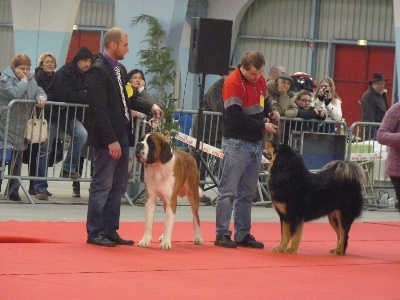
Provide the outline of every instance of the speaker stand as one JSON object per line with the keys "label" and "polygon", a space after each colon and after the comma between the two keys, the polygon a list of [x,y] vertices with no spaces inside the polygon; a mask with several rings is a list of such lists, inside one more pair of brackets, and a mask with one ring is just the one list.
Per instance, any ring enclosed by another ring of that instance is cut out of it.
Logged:
{"label": "speaker stand", "polygon": [[202,79],[201,84],[199,84],[200,91],[199,92],[199,96],[198,119],[196,141],[195,152],[194,152],[197,165],[198,169],[200,170],[201,165],[205,168],[207,172],[206,174],[208,174],[212,180],[214,184],[215,185],[209,188],[203,190],[206,190],[211,189],[218,186],[217,180],[216,180],[207,164],[202,156],[202,152],[200,149],[200,145],[203,135],[203,131],[204,121],[203,117],[204,105],[204,90],[206,74],[202,73]]}

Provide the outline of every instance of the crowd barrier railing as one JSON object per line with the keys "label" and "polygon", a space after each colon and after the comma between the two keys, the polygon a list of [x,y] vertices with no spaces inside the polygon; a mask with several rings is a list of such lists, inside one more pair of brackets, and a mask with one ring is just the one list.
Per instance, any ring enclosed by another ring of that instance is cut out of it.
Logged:
{"label": "crowd barrier railing", "polygon": [[[75,104],[60,102],[54,102],[48,101],[43,109],[37,109],[45,112],[45,116],[48,126],[46,141],[40,143],[30,144],[23,138],[26,122],[30,117],[35,101],[29,100],[14,99],[9,104],[6,110],[2,110],[2,116],[0,122],[0,129],[2,132],[2,138],[1,143],[7,147],[13,144],[11,159],[8,163],[2,159],[1,166],[2,168],[1,179],[8,179],[9,181],[2,199],[6,199],[13,190],[15,186],[19,184],[31,204],[35,203],[31,194],[24,184],[23,180],[33,181],[37,180],[49,182],[53,181],[86,182],[90,182],[90,152],[86,144],[82,147],[82,151],[78,153],[79,158],[76,163],[81,177],[79,178],[71,179],[73,171],[72,164],[65,161],[68,156],[68,150],[72,153],[78,151],[77,146],[70,141],[79,135],[77,116],[82,115],[81,121],[84,123],[84,116],[87,109],[88,105]],[[67,165],[67,176],[62,174],[62,166]],[[9,165],[9,172],[5,173],[5,164]]]}
{"label": "crowd barrier railing", "polygon": [[355,162],[361,165],[366,172],[368,183],[365,190],[366,196],[366,203],[368,206],[382,208],[393,208],[394,203],[390,203],[381,199],[382,193],[393,188],[390,178],[385,171],[387,160],[387,146],[380,144],[377,140],[377,132],[381,123],[365,122],[355,122],[348,128],[348,134],[350,143],[347,152],[347,159]]}

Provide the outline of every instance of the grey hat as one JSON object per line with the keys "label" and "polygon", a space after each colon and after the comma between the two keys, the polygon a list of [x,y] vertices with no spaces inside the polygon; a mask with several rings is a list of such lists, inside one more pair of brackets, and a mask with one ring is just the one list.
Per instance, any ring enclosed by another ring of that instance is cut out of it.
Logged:
{"label": "grey hat", "polygon": [[291,82],[292,85],[293,83],[293,79],[289,75],[285,73],[281,73],[276,79],[276,80],[280,78],[283,79],[287,80]]}

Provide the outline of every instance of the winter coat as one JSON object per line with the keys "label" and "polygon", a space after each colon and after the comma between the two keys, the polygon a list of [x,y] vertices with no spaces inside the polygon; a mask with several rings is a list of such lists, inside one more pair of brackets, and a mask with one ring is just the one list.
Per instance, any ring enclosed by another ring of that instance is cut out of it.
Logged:
{"label": "winter coat", "polygon": [[[40,96],[47,98],[46,94],[43,89],[39,87],[31,72],[28,76],[28,81],[19,80],[15,74],[11,66],[8,66],[4,71],[0,77],[0,106],[6,106],[14,99],[18,99],[37,100]],[[24,142],[23,134],[26,122],[30,117],[34,104],[21,104],[15,105],[15,104],[11,106],[9,122],[9,128],[7,136],[7,144],[15,147],[16,151],[21,151],[27,148],[27,146]],[[3,138],[5,135],[5,119],[0,120],[0,133]]]}
{"label": "winter coat", "polygon": [[273,109],[276,110],[283,116],[286,111],[289,110],[291,111],[286,114],[291,117],[295,117],[297,114],[298,109],[296,104],[294,103],[293,99],[295,95],[294,91],[289,90],[287,94],[288,95],[282,95],[278,92],[278,88],[276,85],[276,80],[271,80],[267,82],[268,94],[268,100],[270,103]]}
{"label": "winter coat", "polygon": [[386,93],[382,94],[377,93],[371,86],[363,95],[360,101],[361,107],[361,121],[364,122],[378,122],[378,123],[382,122],[383,118],[385,114],[388,109],[386,98]]}
{"label": "winter coat", "polygon": [[342,120],[342,115],[341,100],[337,98],[336,97],[335,101],[331,101],[328,105],[324,104],[326,103],[315,97],[312,98],[313,102],[311,106],[317,108],[322,108],[326,116],[326,120],[334,121],[338,122]]}
{"label": "winter coat", "polygon": [[400,177],[400,118],[399,120],[400,112],[400,103],[396,103],[388,110],[384,117],[379,129],[378,128],[377,137],[378,142],[384,145],[388,145],[388,153],[386,165],[386,172],[389,176],[396,177]]}
{"label": "winter coat", "polygon": [[[85,85],[86,73],[81,72],[75,62],[73,61],[63,66],[54,74],[50,85],[47,90],[49,97],[49,101],[64,102],[78,104],[87,104]],[[70,120],[75,117],[75,108],[72,107],[67,110],[66,108],[62,110],[60,120],[64,120],[66,114],[68,113],[68,119]],[[81,122],[83,118],[83,109],[79,107],[76,111],[76,118]],[[53,120],[57,120],[57,115],[53,113],[52,118]]]}

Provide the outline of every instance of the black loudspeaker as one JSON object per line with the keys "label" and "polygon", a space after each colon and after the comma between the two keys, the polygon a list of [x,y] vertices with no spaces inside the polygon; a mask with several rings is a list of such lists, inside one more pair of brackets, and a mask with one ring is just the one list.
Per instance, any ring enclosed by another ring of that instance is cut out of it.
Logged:
{"label": "black loudspeaker", "polygon": [[229,20],[202,18],[197,17],[193,18],[191,35],[188,70],[192,73],[205,74],[214,74],[221,75],[228,74],[229,66],[232,31],[232,26],[233,22]]}

